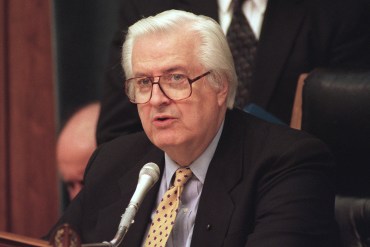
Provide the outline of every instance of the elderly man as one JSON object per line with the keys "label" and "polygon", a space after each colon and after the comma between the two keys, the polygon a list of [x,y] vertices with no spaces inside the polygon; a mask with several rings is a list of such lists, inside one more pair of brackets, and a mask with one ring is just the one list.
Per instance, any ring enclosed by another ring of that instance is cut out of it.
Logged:
{"label": "elderly man", "polygon": [[130,100],[137,105],[144,132],[121,137],[100,146],[90,160],[85,177],[85,187],[72,203],[57,225],[68,222],[76,229],[85,243],[108,241],[114,237],[122,214],[128,204],[135,189],[139,172],[142,166],[148,162],[158,163],[160,171],[160,181],[148,192],[139,209],[134,222],[123,239],[123,246],[210,246],[287,247],[338,246],[334,216],[334,190],[331,179],[332,161],[330,153],[320,141],[306,134],[288,128],[267,123],[239,110],[233,108],[237,80],[230,51],[225,37],[219,25],[210,18],[176,10],[171,10],[142,20],[130,27],[123,49],[123,64],[126,75],[125,90]]}

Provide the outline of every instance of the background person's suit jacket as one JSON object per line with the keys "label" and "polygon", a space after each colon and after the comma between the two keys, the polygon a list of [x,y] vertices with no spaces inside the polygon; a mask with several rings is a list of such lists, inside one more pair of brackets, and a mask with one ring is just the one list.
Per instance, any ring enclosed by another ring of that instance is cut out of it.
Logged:
{"label": "background person's suit jacket", "polygon": [[[332,180],[332,157],[323,144],[313,137],[286,127],[267,123],[239,110],[228,111],[222,133],[214,156],[208,170],[199,204],[191,246],[208,247],[217,246],[284,247],[338,247],[334,218],[334,190]],[[146,162],[158,163],[162,176],[164,167],[164,153],[150,143],[144,133],[140,132],[118,138],[99,147],[90,160],[85,177],[85,187],[72,203],[57,225],[66,222],[72,224],[79,233],[84,243],[110,241],[115,235],[122,214],[128,205],[137,184],[139,171]],[[160,182],[149,191],[143,202],[132,226],[124,239],[123,246],[140,246],[153,210]]]}
{"label": "background person's suit jacket", "polygon": [[[366,0],[269,0],[267,6],[259,42],[251,91],[252,102],[263,108],[284,122],[289,124],[297,81],[300,74],[310,72],[313,68],[327,66],[370,67],[370,1]],[[147,17],[169,9],[181,9],[200,14],[207,15],[218,21],[218,9],[217,0],[124,0],[122,4],[120,19],[119,30],[112,44],[109,66],[107,68],[107,77],[103,86],[103,93],[102,108],[98,125],[97,136],[99,144],[121,135],[138,131],[142,129],[135,105],[130,103],[124,92],[124,75],[120,64],[121,54],[121,47],[128,27],[143,17]]]}

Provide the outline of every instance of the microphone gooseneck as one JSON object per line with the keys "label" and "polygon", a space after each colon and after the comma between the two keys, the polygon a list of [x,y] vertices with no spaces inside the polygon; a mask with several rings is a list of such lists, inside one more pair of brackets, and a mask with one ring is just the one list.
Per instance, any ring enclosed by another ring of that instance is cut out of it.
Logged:
{"label": "microphone gooseneck", "polygon": [[130,201],[128,206],[125,211],[122,215],[118,230],[114,238],[109,242],[103,242],[104,244],[108,244],[113,247],[119,246],[128,230],[130,225],[134,223],[134,218],[144,198],[147,193],[158,180],[160,175],[159,167],[154,163],[150,162],[145,164],[141,170],[140,170],[138,183],[135,191]]}

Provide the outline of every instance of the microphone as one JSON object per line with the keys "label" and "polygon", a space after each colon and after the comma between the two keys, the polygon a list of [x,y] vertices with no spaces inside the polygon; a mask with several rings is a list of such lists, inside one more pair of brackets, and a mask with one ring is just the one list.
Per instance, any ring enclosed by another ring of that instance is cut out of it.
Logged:
{"label": "microphone", "polygon": [[121,217],[121,220],[119,225],[118,230],[114,238],[109,242],[102,242],[111,246],[119,246],[128,230],[131,224],[134,223],[134,218],[144,198],[147,193],[158,180],[160,175],[160,171],[158,165],[152,162],[148,162],[150,163],[145,164],[141,170],[140,170],[138,183],[134,193],[129,203],[129,204],[124,213]]}

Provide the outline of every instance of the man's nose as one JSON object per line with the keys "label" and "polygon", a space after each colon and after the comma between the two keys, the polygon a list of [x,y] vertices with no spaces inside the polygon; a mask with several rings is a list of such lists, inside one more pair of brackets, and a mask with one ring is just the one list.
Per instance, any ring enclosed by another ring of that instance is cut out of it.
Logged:
{"label": "man's nose", "polygon": [[152,92],[152,96],[150,100],[150,103],[154,105],[159,104],[161,104],[169,102],[170,100],[165,94],[160,87],[159,84],[153,84]]}

